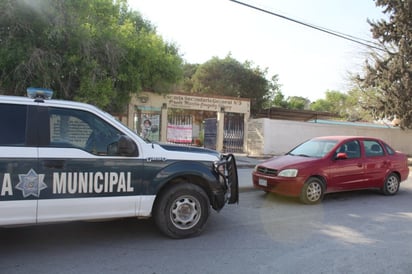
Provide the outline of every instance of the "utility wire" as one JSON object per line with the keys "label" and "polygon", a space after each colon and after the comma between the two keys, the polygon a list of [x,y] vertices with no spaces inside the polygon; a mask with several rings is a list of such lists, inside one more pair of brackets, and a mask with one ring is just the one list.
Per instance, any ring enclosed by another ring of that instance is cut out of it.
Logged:
{"label": "utility wire", "polygon": [[263,9],[243,2],[235,0],[228,0],[233,2],[265,13],[296,23],[316,30],[335,36],[340,38],[360,44],[367,47],[382,51],[384,51],[384,49],[380,47],[377,43],[369,41],[349,35],[321,27],[311,24],[306,23],[280,14]]}

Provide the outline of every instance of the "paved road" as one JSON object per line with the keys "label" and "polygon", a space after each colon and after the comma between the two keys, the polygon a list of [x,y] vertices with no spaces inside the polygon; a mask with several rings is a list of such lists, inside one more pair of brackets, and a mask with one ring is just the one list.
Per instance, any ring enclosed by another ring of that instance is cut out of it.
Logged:
{"label": "paved road", "polygon": [[[327,195],[321,204],[312,206],[302,205],[298,200],[264,193],[260,191],[245,191],[240,193],[240,204],[227,206],[218,213],[212,213],[205,231],[201,236],[182,240],[170,240],[159,233],[151,220],[125,220],[101,223],[77,223],[6,229],[0,229],[0,273],[18,274],[53,273],[66,274],[77,273],[229,273],[412,273],[412,182],[409,178],[402,186],[398,194],[393,197],[387,197],[373,191],[364,191]],[[241,181],[249,179],[245,176],[240,176]],[[246,174],[252,170],[241,169]]]}

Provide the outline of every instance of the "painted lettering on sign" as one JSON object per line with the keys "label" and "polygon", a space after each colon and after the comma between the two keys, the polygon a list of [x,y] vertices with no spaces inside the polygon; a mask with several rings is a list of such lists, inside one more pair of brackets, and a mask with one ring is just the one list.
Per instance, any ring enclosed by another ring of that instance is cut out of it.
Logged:
{"label": "painted lettering on sign", "polygon": [[135,190],[131,185],[131,173],[129,172],[91,172],[65,172],[59,173],[55,172],[53,175],[53,194],[63,194],[70,193],[68,194],[83,193],[101,193],[124,192],[132,192]]}
{"label": "painted lettering on sign", "polygon": [[219,111],[223,107],[227,111],[234,111],[243,105],[247,105],[248,107],[248,102],[243,100],[220,98],[205,97],[185,95],[176,95],[170,94],[166,96],[167,102],[168,107],[172,107],[183,108],[181,107],[192,109],[199,109],[213,111]]}
{"label": "painted lettering on sign", "polygon": [[[133,192],[134,188],[132,184],[131,172],[56,172],[52,174],[52,194],[76,194],[89,193],[93,194],[108,193],[118,193]],[[40,192],[48,187],[44,181],[45,179],[45,174],[37,174],[33,168],[27,174],[18,174],[19,181],[13,189],[12,177],[10,173],[4,173],[0,180],[1,186],[0,197],[13,196],[15,189],[20,190],[24,198],[31,196],[40,197]]]}

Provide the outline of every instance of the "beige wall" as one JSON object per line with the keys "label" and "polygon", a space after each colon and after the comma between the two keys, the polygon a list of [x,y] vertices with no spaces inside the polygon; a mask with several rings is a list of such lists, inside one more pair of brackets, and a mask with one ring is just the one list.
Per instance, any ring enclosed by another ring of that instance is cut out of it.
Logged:
{"label": "beige wall", "polygon": [[251,119],[248,124],[247,143],[246,154],[253,156],[261,156],[280,155],[285,153],[301,142],[313,137],[327,135],[343,135],[366,136],[371,136],[381,138],[397,150],[402,151],[412,156],[412,131],[404,131],[397,128],[377,128],[361,126],[332,125],[326,124],[321,124],[305,122],[299,122],[283,120],[274,120],[263,118],[261,119]]}

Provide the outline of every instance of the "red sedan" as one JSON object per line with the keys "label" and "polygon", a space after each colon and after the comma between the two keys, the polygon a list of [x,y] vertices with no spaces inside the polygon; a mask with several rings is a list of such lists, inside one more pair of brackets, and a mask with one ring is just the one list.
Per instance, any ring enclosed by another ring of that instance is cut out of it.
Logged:
{"label": "red sedan", "polygon": [[299,197],[302,202],[308,204],[314,204],[321,201],[325,193],[364,189],[380,189],[384,195],[393,195],[397,193],[401,182],[407,179],[409,172],[406,154],[396,151],[383,141],[377,138],[353,136],[326,136],[311,139],[299,145],[283,156],[275,157],[257,165],[252,174],[254,187],[266,191],[288,196]]}

